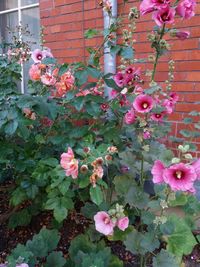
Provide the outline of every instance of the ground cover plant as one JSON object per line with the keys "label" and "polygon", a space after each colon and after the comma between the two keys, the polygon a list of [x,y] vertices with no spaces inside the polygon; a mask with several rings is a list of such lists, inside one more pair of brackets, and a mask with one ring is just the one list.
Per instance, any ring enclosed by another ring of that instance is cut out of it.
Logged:
{"label": "ground cover plant", "polygon": [[[10,228],[29,225],[34,216],[41,217],[47,210],[51,216],[50,226],[41,228],[30,240],[18,245],[10,252],[2,266],[14,267],[43,266],[47,267],[78,266],[116,267],[125,265],[112,251],[112,244],[117,242],[128,251],[137,256],[131,266],[175,267],[183,265],[184,255],[190,254],[199,240],[199,236],[194,233],[200,209],[199,199],[200,159],[193,158],[194,147],[188,140],[178,139],[176,155],[165,144],[166,136],[170,134],[171,129],[168,117],[174,110],[179,97],[173,90],[173,73],[175,62],[171,59],[169,63],[169,77],[162,85],[156,82],[156,72],[159,59],[171,48],[164,37],[169,35],[182,40],[189,38],[189,32],[178,31],[174,26],[177,20],[194,17],[196,4],[194,0],[183,0],[172,3],[168,1],[155,1],[143,0],[140,5],[140,10],[134,7],[130,11],[128,28],[122,28],[123,21],[120,17],[113,23],[111,11],[112,7],[108,1],[101,1],[102,8],[110,15],[110,26],[102,33],[94,29],[89,29],[85,34],[85,38],[91,38],[97,35],[103,34],[103,43],[97,48],[88,49],[90,56],[87,63],[79,62],[59,64],[49,49],[43,45],[29,54],[29,46],[21,39],[17,39],[11,44],[3,44],[10,49],[0,58],[0,143],[1,147],[0,162],[0,177],[2,186],[7,185],[6,190],[12,210],[2,216],[1,221],[7,221]],[[147,36],[150,45],[155,51],[145,59],[137,58],[133,40],[137,19],[151,12],[155,27]],[[78,214],[86,220],[84,231],[71,240],[67,255],[58,250],[59,241],[62,237],[60,229],[65,225],[66,219],[74,213]],[[100,62],[103,55],[103,45],[107,46],[112,54],[116,54],[121,62],[116,73],[104,73]],[[28,94],[19,94],[16,82],[20,80],[21,64],[28,60],[32,62],[29,72]],[[121,44],[116,43],[116,32],[122,29],[123,40]],[[185,215],[178,216],[174,208],[180,206]],[[146,70],[142,65],[146,62],[152,63],[152,70]],[[188,131],[182,131],[183,137],[195,137]],[[105,85],[111,89],[105,91]],[[199,115],[194,112],[190,115]]]}

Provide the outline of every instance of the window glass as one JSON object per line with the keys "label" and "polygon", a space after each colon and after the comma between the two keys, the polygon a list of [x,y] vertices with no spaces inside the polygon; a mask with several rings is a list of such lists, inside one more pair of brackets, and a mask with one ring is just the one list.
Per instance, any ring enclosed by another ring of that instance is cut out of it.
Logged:
{"label": "window glass", "polygon": [[16,0],[0,0],[0,11],[3,11],[8,9],[17,8],[18,6],[18,1]]}
{"label": "window glass", "polygon": [[39,0],[21,0],[21,4],[22,6],[27,5],[38,3],[39,3]]}

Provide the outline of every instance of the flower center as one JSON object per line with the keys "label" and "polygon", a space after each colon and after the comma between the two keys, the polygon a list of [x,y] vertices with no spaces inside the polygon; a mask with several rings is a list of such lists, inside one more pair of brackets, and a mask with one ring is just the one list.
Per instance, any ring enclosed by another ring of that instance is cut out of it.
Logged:
{"label": "flower center", "polygon": [[177,179],[181,179],[183,176],[183,172],[181,171],[176,171],[175,174]]}
{"label": "flower center", "polygon": [[145,110],[148,106],[148,103],[144,102],[142,105],[142,106]]}
{"label": "flower center", "polygon": [[38,55],[37,58],[39,60],[43,59],[42,58],[42,55]]}
{"label": "flower center", "polygon": [[155,114],[156,118],[160,118],[161,116],[161,114],[156,114],[156,116]]}
{"label": "flower center", "polygon": [[110,219],[109,218],[105,218],[104,222],[105,224],[109,224],[110,223]]}

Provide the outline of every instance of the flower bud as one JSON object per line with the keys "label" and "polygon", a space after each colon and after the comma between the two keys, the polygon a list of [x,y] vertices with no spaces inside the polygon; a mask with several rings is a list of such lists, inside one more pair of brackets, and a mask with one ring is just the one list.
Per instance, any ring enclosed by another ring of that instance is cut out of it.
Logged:
{"label": "flower bud", "polygon": [[174,157],[174,159],[173,157],[171,161],[173,165],[174,164],[181,162],[179,161],[181,161],[180,158]]}
{"label": "flower bud", "polygon": [[88,167],[85,163],[84,165],[82,165],[80,169],[81,173],[87,173],[88,169]]}
{"label": "flower bud", "polygon": [[112,160],[112,156],[110,155],[106,155],[105,158],[106,161],[111,161]]}

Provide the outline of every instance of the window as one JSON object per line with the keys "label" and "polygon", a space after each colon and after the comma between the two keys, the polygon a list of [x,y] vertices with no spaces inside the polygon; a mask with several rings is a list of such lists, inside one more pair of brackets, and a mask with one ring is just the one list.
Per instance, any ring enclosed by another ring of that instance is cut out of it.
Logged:
{"label": "window", "polygon": [[[15,29],[17,25],[24,27],[27,25],[31,33],[31,42],[35,43],[31,48],[32,50],[39,46],[40,25],[39,20],[39,0],[0,0],[0,41],[5,40],[6,42],[10,42],[9,38],[10,38],[7,28]],[[26,92],[26,87],[28,79],[28,70],[31,63],[24,63],[23,66],[22,77],[22,81],[20,87],[21,92],[24,93]]]}

